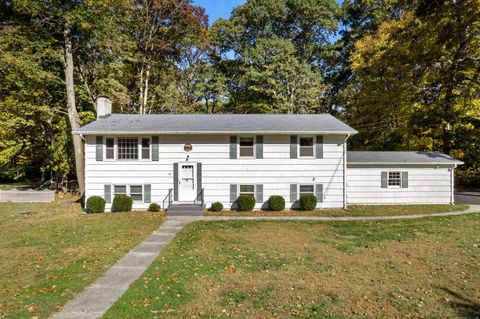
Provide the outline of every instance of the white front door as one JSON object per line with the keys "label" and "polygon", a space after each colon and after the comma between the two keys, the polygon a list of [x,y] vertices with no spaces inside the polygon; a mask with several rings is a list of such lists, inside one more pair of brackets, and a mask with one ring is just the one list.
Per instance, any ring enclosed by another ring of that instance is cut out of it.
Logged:
{"label": "white front door", "polygon": [[195,199],[197,194],[196,193],[195,169],[195,163],[179,163],[179,201],[189,201],[193,202]]}

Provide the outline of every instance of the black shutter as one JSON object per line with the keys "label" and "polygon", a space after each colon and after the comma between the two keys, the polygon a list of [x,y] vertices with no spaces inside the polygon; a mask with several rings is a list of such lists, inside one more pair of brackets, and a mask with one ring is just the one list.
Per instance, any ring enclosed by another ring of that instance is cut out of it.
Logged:
{"label": "black shutter", "polygon": [[96,161],[103,161],[103,136],[96,136]]}
{"label": "black shutter", "polygon": [[405,171],[401,173],[402,183],[402,188],[408,188],[408,171]]}
{"label": "black shutter", "polygon": [[294,136],[290,136],[290,158],[292,159],[296,159],[297,157],[297,146],[298,140],[297,142],[297,137],[295,134]]}
{"label": "black shutter", "polygon": [[323,158],[323,146],[324,140],[323,136],[317,136],[316,139],[316,158],[319,159]]}
{"label": "black shutter", "polygon": [[230,159],[236,159],[237,157],[237,136],[230,136]]}
{"label": "black shutter", "polygon": [[202,189],[202,163],[197,163],[197,193],[199,193]]}
{"label": "black shutter", "polygon": [[178,163],[174,163],[173,166],[173,187],[174,197],[174,201],[178,201]]}
{"label": "black shutter", "polygon": [[317,199],[317,203],[322,203],[323,201],[323,184],[316,184],[315,194],[316,194]]}
{"label": "black shutter", "polygon": [[111,185],[104,185],[104,199],[106,203],[111,203]]}
{"label": "black shutter", "polygon": [[290,184],[290,203],[292,203],[292,204],[296,202],[298,198],[297,197],[297,184]]}
{"label": "black shutter", "polygon": [[146,184],[145,186],[144,184],[144,202],[147,203],[151,203],[151,186],[150,184]]}
{"label": "black shutter", "polygon": [[384,171],[382,171],[381,174],[381,188],[387,188],[387,180],[388,172]]}
{"label": "black shutter", "polygon": [[230,184],[230,202],[232,203],[236,201],[238,196],[237,195],[237,185],[235,184]]}
{"label": "black shutter", "polygon": [[152,139],[152,161],[159,161],[159,136],[153,136]]}
{"label": "black shutter", "polygon": [[263,136],[259,135],[257,136],[256,137],[256,158],[259,159],[263,159]]}
{"label": "black shutter", "polygon": [[256,203],[263,203],[263,184],[259,184],[255,186],[255,193]]}

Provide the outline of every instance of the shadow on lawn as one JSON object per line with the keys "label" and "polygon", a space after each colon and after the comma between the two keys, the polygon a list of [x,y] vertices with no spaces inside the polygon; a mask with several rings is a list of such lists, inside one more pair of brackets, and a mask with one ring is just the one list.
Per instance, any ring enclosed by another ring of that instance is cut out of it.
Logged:
{"label": "shadow on lawn", "polygon": [[447,303],[454,309],[455,309],[462,318],[473,319],[480,319],[480,303],[476,300],[471,299],[467,298],[452,290],[448,288],[442,287],[438,287],[442,290],[452,296],[454,300]]}

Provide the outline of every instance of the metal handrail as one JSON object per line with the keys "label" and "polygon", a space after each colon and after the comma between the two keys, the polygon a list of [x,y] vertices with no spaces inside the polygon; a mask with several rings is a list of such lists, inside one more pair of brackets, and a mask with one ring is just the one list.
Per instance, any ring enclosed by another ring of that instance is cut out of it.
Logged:
{"label": "metal handrail", "polygon": [[201,205],[205,204],[204,203],[204,188],[202,188],[200,192],[197,195],[197,196],[193,202],[193,204],[196,204],[197,200],[198,202],[199,196],[200,198]]}
{"label": "metal handrail", "polygon": [[[168,192],[168,193],[164,199],[162,203],[163,210],[165,211],[167,207],[168,208],[171,204],[172,200],[171,195],[173,189],[171,187]],[[166,208],[165,206],[165,201],[168,200],[168,204]]]}

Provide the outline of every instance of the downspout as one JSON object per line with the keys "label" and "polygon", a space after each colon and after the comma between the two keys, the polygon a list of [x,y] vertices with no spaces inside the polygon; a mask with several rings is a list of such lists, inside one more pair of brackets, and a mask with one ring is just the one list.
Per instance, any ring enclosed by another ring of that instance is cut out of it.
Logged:
{"label": "downspout", "polygon": [[347,134],[343,145],[343,193],[343,208],[347,210],[347,142],[351,134]]}
{"label": "downspout", "polygon": [[454,205],[454,171],[456,167],[456,165],[454,165],[450,170],[450,176],[451,180],[450,187],[450,204],[453,205]]}

